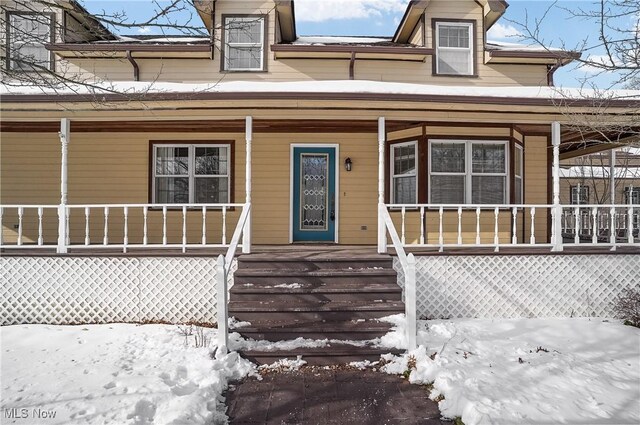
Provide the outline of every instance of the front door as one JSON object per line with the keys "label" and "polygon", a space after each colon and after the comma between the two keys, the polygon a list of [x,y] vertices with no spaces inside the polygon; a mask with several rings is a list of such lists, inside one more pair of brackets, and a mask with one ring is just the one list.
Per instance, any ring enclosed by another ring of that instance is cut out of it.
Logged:
{"label": "front door", "polygon": [[332,147],[294,147],[293,154],[293,201],[292,206],[293,242],[336,242],[336,192],[336,149]]}

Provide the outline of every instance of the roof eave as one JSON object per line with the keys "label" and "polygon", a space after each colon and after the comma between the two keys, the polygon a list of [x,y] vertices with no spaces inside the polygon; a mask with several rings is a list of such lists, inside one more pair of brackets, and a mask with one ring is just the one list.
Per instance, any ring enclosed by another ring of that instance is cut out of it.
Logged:
{"label": "roof eave", "polygon": [[429,3],[429,0],[411,0],[409,3],[392,39],[393,42],[400,43],[402,44],[407,42],[412,32]]}

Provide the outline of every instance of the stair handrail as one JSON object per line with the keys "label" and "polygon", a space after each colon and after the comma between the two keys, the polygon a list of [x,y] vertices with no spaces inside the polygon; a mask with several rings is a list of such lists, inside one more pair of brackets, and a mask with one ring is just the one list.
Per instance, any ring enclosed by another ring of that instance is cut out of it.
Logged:
{"label": "stair handrail", "polygon": [[217,302],[218,350],[223,353],[227,353],[228,341],[228,280],[230,273],[233,260],[241,238],[244,232],[247,231],[246,227],[249,219],[251,208],[251,203],[245,203],[242,208],[242,211],[237,224],[227,251],[226,256],[219,254],[216,264]]}
{"label": "stair handrail", "polygon": [[[411,253],[407,255],[390,215],[385,204],[379,203],[379,213],[391,238],[393,245],[404,272],[405,280],[404,286],[405,300],[406,334],[408,349],[413,351],[417,346],[417,313],[416,290],[416,264],[414,255]],[[386,232],[382,237],[386,239]]]}

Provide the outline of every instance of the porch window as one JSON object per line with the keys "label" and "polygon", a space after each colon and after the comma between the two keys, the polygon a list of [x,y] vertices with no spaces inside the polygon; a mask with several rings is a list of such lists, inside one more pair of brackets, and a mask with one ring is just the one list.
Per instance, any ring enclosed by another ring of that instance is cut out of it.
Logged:
{"label": "porch window", "polygon": [[439,204],[505,204],[507,191],[507,142],[445,141],[430,141],[430,194],[430,203]]}
{"label": "porch window", "polygon": [[578,184],[574,186],[570,186],[570,203],[573,205],[583,205],[589,203],[589,187]]}
{"label": "porch window", "polygon": [[9,13],[8,44],[9,55],[8,60],[8,65],[9,69],[17,71],[36,71],[43,68],[51,70],[53,65],[51,53],[46,49],[44,45],[52,41],[52,15],[35,13]]}
{"label": "porch window", "polygon": [[635,187],[629,186],[624,188],[624,194],[625,204],[640,204],[640,187]]}
{"label": "porch window", "polygon": [[523,180],[524,162],[524,158],[523,149],[521,145],[515,144],[515,148],[514,152],[515,156],[514,161],[514,198],[513,202],[517,204],[523,204]]}
{"label": "porch window", "polygon": [[473,75],[474,71],[473,56],[473,31],[474,25],[470,22],[436,22],[435,27],[436,53],[436,66],[435,73],[442,75]]}
{"label": "porch window", "polygon": [[194,145],[168,145],[160,144],[154,146],[154,174],[153,203],[166,204],[215,203],[228,203],[230,188],[230,145],[206,145],[202,144]]}
{"label": "porch window", "polygon": [[417,164],[416,160],[417,154],[417,141],[412,142],[396,144],[392,146],[391,153],[391,186],[392,202],[396,204],[415,204],[417,201],[417,183],[416,179],[417,173]]}
{"label": "porch window", "polygon": [[225,33],[224,56],[224,70],[229,71],[264,71],[264,58],[265,18],[262,16],[252,16],[250,17],[229,17],[225,18],[224,29]]}

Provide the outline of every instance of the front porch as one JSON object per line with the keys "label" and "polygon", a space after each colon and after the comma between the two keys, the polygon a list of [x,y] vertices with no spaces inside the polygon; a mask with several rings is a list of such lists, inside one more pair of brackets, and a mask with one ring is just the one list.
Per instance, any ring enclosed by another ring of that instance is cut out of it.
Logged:
{"label": "front porch", "polygon": [[[36,125],[36,145],[52,150],[51,143],[60,141],[60,203],[50,181],[37,186],[38,167],[30,165],[17,130],[8,140],[17,162],[26,163],[25,168],[3,180],[3,200],[13,201],[0,207],[2,263],[15,276],[7,302],[15,308],[41,292],[47,293],[46,309],[69,306],[59,320],[68,320],[78,308],[94,320],[114,320],[93,287],[82,284],[87,278],[100,287],[128,289],[106,296],[112,304],[139,305],[143,293],[160,303],[118,313],[118,321],[188,320],[174,312],[196,309],[194,317],[219,324],[220,346],[227,347],[228,318],[238,313],[226,297],[242,260],[263,252],[272,264],[295,262],[313,265],[320,255],[322,264],[362,260],[363,268],[372,256],[384,255],[395,282],[402,287],[403,303],[387,299],[390,309],[374,310],[376,320],[385,312],[406,312],[408,347],[415,346],[418,317],[554,315],[574,314],[559,306],[545,307],[547,297],[562,299],[581,315],[589,314],[595,302],[599,312],[606,312],[611,298],[630,282],[639,257],[638,205],[562,205],[559,196],[559,160],[576,149],[575,140],[556,123],[521,126],[511,123],[443,122],[378,118],[361,120],[355,125],[345,120],[288,121],[288,132],[281,122],[247,116],[244,120],[210,121],[191,136],[155,133],[151,121],[121,133],[95,133],[103,124],[80,121],[74,134],[72,122],[63,118],[59,137]],[[318,294],[314,286],[302,288],[302,298],[321,297],[300,307],[311,311],[313,320],[323,320],[323,314],[351,322],[373,308],[372,303],[324,304],[334,293],[371,296],[366,289],[338,285]],[[494,167],[489,184],[479,185],[473,172],[433,171],[436,144],[443,161],[454,167],[475,161],[475,151],[481,152],[483,167]],[[601,269],[627,272],[610,279],[590,279],[574,270],[592,270],[586,265],[597,263]],[[44,276],[26,299],[19,284],[30,275]],[[67,291],[73,302],[62,299],[51,284],[65,285],[68,279],[72,285]],[[296,231],[324,231],[322,238],[300,239]],[[216,180],[207,191],[197,193],[197,179]],[[159,128],[185,129],[185,123],[158,123]],[[448,203],[458,184],[464,188],[458,202]],[[331,241],[332,245],[298,245],[300,241]],[[535,277],[548,270],[548,289]],[[199,301],[202,293],[213,294],[204,305]],[[342,272],[354,279],[359,275],[346,267]],[[285,313],[286,306],[272,306],[276,313]],[[278,296],[289,297],[291,290],[284,288]],[[562,291],[565,286],[576,289],[568,296]],[[60,278],[51,278],[52,270],[60,270]],[[469,266],[483,271],[468,275]],[[434,183],[444,175],[442,188]],[[56,161],[41,159],[52,168]],[[303,171],[307,154],[309,171]],[[199,270],[196,277],[186,270]]]}

